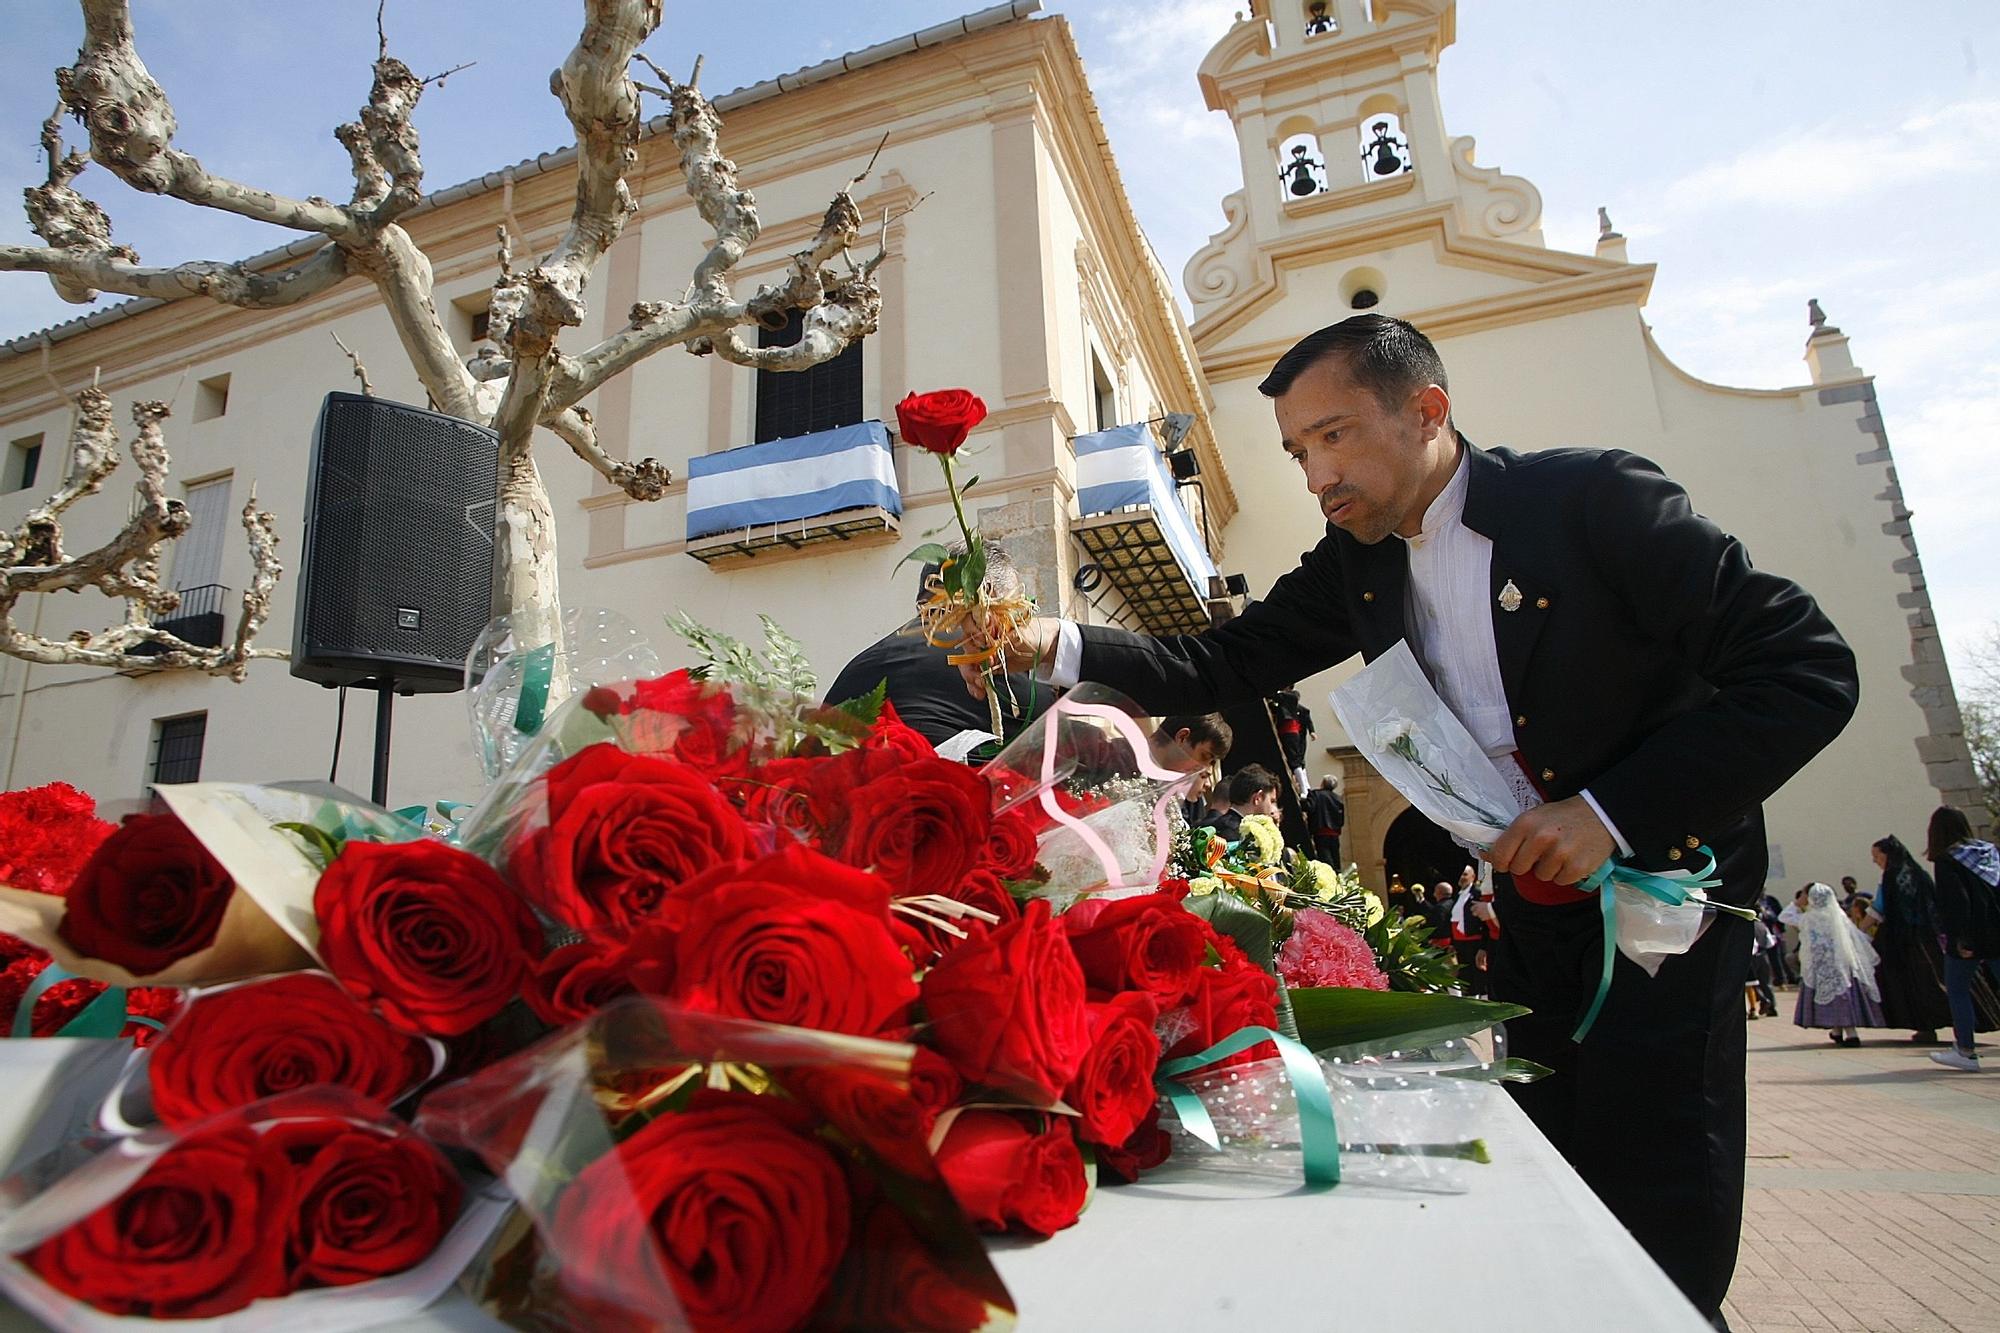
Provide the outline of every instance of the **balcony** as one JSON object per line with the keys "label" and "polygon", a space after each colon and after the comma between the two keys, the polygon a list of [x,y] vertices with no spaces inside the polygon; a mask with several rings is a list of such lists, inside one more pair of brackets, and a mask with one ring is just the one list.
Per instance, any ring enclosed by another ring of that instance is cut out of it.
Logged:
{"label": "balcony", "polygon": [[[231,589],[224,586],[211,584],[179,589],[180,605],[176,611],[153,622],[154,627],[174,635],[189,644],[199,647],[217,647],[222,644],[225,631],[225,606]],[[154,655],[165,650],[156,643],[145,643],[131,649],[135,655]]]}
{"label": "balcony", "polygon": [[1184,506],[1146,423],[1137,423],[1074,438],[1079,517],[1072,525],[1072,534],[1149,633],[1202,633],[1211,626],[1206,593],[1218,572],[1200,532]]}
{"label": "balcony", "polygon": [[887,427],[877,420],[812,434],[751,445],[690,459],[687,470],[687,554],[715,568],[830,544],[878,544],[899,534],[902,506]]}

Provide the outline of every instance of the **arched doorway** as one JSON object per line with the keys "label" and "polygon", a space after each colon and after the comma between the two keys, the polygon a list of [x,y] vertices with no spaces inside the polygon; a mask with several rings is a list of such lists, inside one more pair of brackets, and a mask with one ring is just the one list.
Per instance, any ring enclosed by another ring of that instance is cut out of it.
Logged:
{"label": "arched doorway", "polygon": [[1413,887],[1422,885],[1426,894],[1440,881],[1456,884],[1460,870],[1473,859],[1444,831],[1413,807],[1405,810],[1392,821],[1382,841],[1385,875],[1400,875],[1404,884]]}

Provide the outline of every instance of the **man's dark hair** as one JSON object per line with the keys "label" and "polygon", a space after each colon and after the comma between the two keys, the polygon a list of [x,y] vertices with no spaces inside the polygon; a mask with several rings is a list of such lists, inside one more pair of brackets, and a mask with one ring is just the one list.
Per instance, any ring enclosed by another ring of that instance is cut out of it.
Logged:
{"label": "man's dark hair", "polygon": [[1203,714],[1174,715],[1163,718],[1157,733],[1162,740],[1173,741],[1183,729],[1188,732],[1188,744],[1191,749],[1206,743],[1212,747],[1218,758],[1225,756],[1233,745],[1233,728],[1221,714],[1212,712]]}
{"label": "man's dark hair", "polygon": [[1279,783],[1278,777],[1267,768],[1253,763],[1239,770],[1229,778],[1228,793],[1232,806],[1246,806],[1261,792],[1277,790]]}
{"label": "man's dark hair", "polygon": [[1359,314],[1312,333],[1288,349],[1257,388],[1266,397],[1275,398],[1285,393],[1305,370],[1327,357],[1342,356],[1348,374],[1387,408],[1396,408],[1409,395],[1432,383],[1449,390],[1445,366],[1430,340],[1407,321],[1377,314]]}

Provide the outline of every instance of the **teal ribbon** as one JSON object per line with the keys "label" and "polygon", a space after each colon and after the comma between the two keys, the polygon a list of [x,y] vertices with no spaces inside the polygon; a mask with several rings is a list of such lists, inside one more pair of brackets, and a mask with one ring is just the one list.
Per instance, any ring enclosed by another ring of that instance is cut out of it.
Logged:
{"label": "teal ribbon", "polygon": [[1220,1138],[1209,1112],[1198,1096],[1173,1077],[1203,1067],[1265,1040],[1275,1043],[1293,1088],[1299,1119],[1304,1178],[1313,1186],[1330,1186],[1340,1182],[1339,1137],[1333,1111],[1331,1092],[1317,1058],[1298,1042],[1267,1027],[1247,1026],[1196,1054],[1163,1063],[1156,1073],[1156,1087],[1169,1101],[1187,1131],[1219,1151]]}
{"label": "teal ribbon", "polygon": [[540,730],[546,714],[555,658],[555,644],[546,644],[525,651],[521,688],[513,723],[516,730],[525,735],[534,735]]}
{"label": "teal ribbon", "polygon": [[[54,1035],[62,1037],[91,1038],[118,1037],[126,1024],[126,993],[123,987],[110,986],[96,997]],[[11,1038],[29,1038],[33,1036],[33,1015],[39,1001],[53,986],[76,976],[51,962],[28,986],[16,1008],[10,1033]]]}
{"label": "teal ribbon", "polygon": [[432,808],[421,804],[398,808],[392,812],[398,817],[420,829],[427,829],[426,816],[429,809],[434,808],[448,826],[455,827],[459,817],[458,812],[469,809],[469,803],[445,800],[438,800]]}
{"label": "teal ribbon", "polygon": [[1620,864],[1616,858],[1607,858],[1592,874],[1575,886],[1581,892],[1597,892],[1602,916],[1602,964],[1595,994],[1572,1035],[1571,1040],[1580,1044],[1590,1031],[1609,993],[1616,957],[1616,898],[1612,888],[1621,884],[1637,889],[1673,906],[1685,905],[1691,892],[1720,887],[1722,881],[1716,873],[1717,861],[1712,851],[1704,844],[1698,852],[1708,860],[1703,869],[1655,873]]}

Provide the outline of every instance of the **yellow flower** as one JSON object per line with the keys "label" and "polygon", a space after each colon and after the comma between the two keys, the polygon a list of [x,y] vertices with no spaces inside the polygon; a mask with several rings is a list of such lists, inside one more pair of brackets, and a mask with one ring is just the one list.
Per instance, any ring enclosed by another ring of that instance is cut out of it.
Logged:
{"label": "yellow flower", "polygon": [[1339,874],[1327,863],[1314,859],[1309,861],[1308,865],[1313,877],[1315,896],[1322,901],[1331,900],[1340,888]]}
{"label": "yellow flower", "polygon": [[1248,815],[1241,821],[1240,832],[1242,841],[1253,845],[1255,850],[1251,863],[1257,865],[1276,864],[1283,852],[1283,839],[1275,821],[1266,815]]}
{"label": "yellow flower", "polygon": [[1368,914],[1366,920],[1366,925],[1371,926],[1381,921],[1385,913],[1384,903],[1371,891],[1363,889],[1368,905]]}
{"label": "yellow flower", "polygon": [[1220,880],[1213,877],[1203,876],[1188,880],[1188,890],[1190,895],[1199,896],[1212,894],[1222,887]]}

